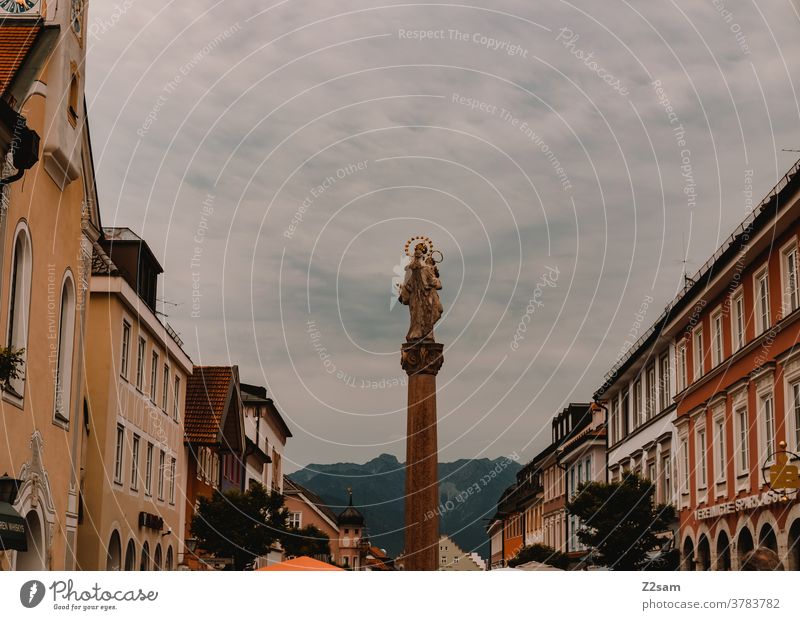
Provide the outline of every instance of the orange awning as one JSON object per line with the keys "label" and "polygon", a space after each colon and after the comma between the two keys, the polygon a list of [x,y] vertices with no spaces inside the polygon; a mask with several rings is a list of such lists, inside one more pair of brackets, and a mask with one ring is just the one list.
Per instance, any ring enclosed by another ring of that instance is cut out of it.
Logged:
{"label": "orange awning", "polygon": [[307,556],[303,556],[292,559],[265,567],[256,569],[260,571],[343,571],[343,569],[327,563],[319,561]]}

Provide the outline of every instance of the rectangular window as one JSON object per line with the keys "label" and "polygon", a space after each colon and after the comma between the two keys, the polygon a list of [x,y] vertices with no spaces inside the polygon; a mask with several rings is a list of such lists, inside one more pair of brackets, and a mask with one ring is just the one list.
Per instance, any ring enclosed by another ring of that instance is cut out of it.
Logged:
{"label": "rectangular window", "polygon": [[731,305],[731,321],[732,343],[734,351],[738,350],[744,346],[745,342],[745,323],[744,300],[741,288],[732,298]]}
{"label": "rectangular window", "polygon": [[662,503],[667,503],[671,501],[672,492],[671,483],[671,460],[669,456],[665,456],[662,460],[662,480],[661,499]]}
{"label": "rectangular window", "polygon": [[682,342],[676,349],[676,364],[677,386],[678,392],[682,392],[687,386],[688,376],[686,342]]}
{"label": "rectangular window", "polygon": [[715,423],[715,438],[716,466],[716,480],[720,482],[724,481],[726,477],[726,460],[725,437],[725,428],[724,419],[718,419]]}
{"label": "rectangular window", "polygon": [[153,350],[152,354],[151,365],[150,390],[150,399],[154,405],[157,401],[157,387],[159,356],[157,352]]}
{"label": "rectangular window", "polygon": [[694,373],[693,381],[697,381],[703,374],[704,357],[703,338],[702,329],[699,328],[695,330],[693,337],[694,363],[693,367]]}
{"label": "rectangular window", "polygon": [[124,433],[124,427],[118,424],[117,427],[116,438],[115,457],[114,480],[117,484],[122,484],[123,466]]}
{"label": "rectangular window", "polygon": [[737,460],[739,473],[743,474],[748,472],[748,434],[748,430],[747,409],[743,407],[737,410],[735,416],[737,427],[737,432],[738,444],[737,449],[738,455]]}
{"label": "rectangular window", "polygon": [[660,366],[660,409],[663,410],[669,406],[670,402],[670,370],[669,353],[667,352],[661,357]]}
{"label": "rectangular window", "polygon": [[650,484],[655,484],[657,479],[656,480],[655,463],[649,463],[647,467],[647,479],[652,483]]}
{"label": "rectangular window", "polygon": [[173,419],[178,422],[179,419],[180,397],[180,377],[176,375],[174,379],[173,407]]}
{"label": "rectangular window", "polygon": [[163,370],[162,389],[162,401],[161,406],[163,411],[166,413],[168,408],[169,378],[169,368],[167,364],[164,364]]}
{"label": "rectangular window", "polygon": [[120,368],[120,375],[127,380],[128,378],[129,359],[130,349],[130,336],[131,330],[130,325],[127,321],[123,321]]}
{"label": "rectangular window", "polygon": [[140,437],[134,433],[133,437],[132,450],[131,475],[131,490],[138,490],[139,472]]}
{"label": "rectangular window", "polygon": [[152,476],[153,454],[154,447],[153,444],[148,442],[146,451],[145,476],[145,494],[149,496],[152,495]]}
{"label": "rectangular window", "polygon": [[784,252],[783,256],[784,270],[784,281],[785,315],[790,313],[798,308],[798,294],[797,271],[797,248],[794,246]]}
{"label": "rectangular window", "polygon": [[771,394],[761,398],[761,413],[763,421],[764,435],[764,439],[762,443],[765,451],[764,458],[766,460],[772,461],[775,453],[775,419],[773,401]]}
{"label": "rectangular window", "polygon": [[141,391],[143,387],[144,361],[146,342],[144,338],[140,336],[138,339],[137,358],[136,381],[136,387]]}
{"label": "rectangular window", "polygon": [[712,337],[712,365],[716,366],[720,364],[724,358],[723,345],[722,314],[719,310],[711,317]]}
{"label": "rectangular window", "polygon": [[684,438],[681,442],[681,459],[680,464],[681,488],[681,492],[685,495],[689,493],[689,460],[688,441]]}
{"label": "rectangular window", "polygon": [[637,379],[634,385],[634,414],[635,426],[639,426],[642,422],[642,383],[641,379]]}
{"label": "rectangular window", "polygon": [[651,365],[646,371],[647,393],[646,401],[645,418],[649,420],[655,414],[656,398],[656,372],[655,365]]}
{"label": "rectangular window", "polygon": [[696,456],[698,464],[698,488],[704,488],[707,486],[707,455],[706,434],[705,429],[700,429],[696,435]]}
{"label": "rectangular window", "polygon": [[289,515],[288,524],[290,528],[294,528],[299,529],[302,527],[302,512],[291,512]]}
{"label": "rectangular window", "polygon": [[165,465],[165,454],[163,450],[159,450],[158,480],[158,499],[163,501],[164,497],[164,487]]}
{"label": "rectangular window", "polygon": [[770,315],[769,292],[768,274],[766,269],[756,276],[756,324],[759,335],[768,330],[770,326]]}
{"label": "rectangular window", "polygon": [[627,388],[623,391],[621,401],[621,411],[622,433],[623,437],[628,435],[629,431],[630,418],[629,403],[630,399],[628,390]]}
{"label": "rectangular window", "polygon": [[620,432],[619,407],[618,399],[614,397],[611,404],[611,444],[615,443],[621,439]]}
{"label": "rectangular window", "polygon": [[170,479],[169,496],[171,505],[175,503],[176,472],[176,458],[172,457],[170,461],[170,473],[169,471]]}
{"label": "rectangular window", "polygon": [[800,450],[800,382],[796,382],[791,385],[792,395],[792,405],[794,424],[794,437],[795,443],[794,447],[796,451]]}

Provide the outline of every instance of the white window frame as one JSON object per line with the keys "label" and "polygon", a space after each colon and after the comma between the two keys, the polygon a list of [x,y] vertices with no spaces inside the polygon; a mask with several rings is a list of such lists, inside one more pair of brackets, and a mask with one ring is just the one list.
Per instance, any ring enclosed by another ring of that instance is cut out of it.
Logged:
{"label": "white window frame", "polygon": [[116,430],[115,449],[114,458],[115,456],[114,467],[114,483],[118,485],[123,485],[124,451],[125,426],[121,424],[117,424]]}
{"label": "white window frame", "polygon": [[146,451],[145,468],[146,466],[145,475],[145,486],[144,491],[146,496],[152,497],[152,474],[153,460],[154,444],[151,442],[147,442]]}
{"label": "white window frame", "polygon": [[679,440],[679,478],[680,495],[688,498],[690,492],[689,477],[690,463],[688,437],[683,435]]}
{"label": "white window frame", "polygon": [[164,484],[166,461],[166,455],[163,449],[159,449],[158,477],[158,483],[157,487],[158,495],[158,500],[163,501],[164,499]]}
{"label": "white window frame", "polygon": [[744,298],[742,285],[740,286],[732,293],[730,302],[731,306],[731,339],[733,352],[740,350],[746,343],[746,314],[744,306]]}
{"label": "white window frame", "polygon": [[749,475],[750,463],[750,450],[749,443],[750,429],[748,408],[745,401],[733,407],[736,453],[736,467],[737,477],[743,477]]}
{"label": "white window frame", "polygon": [[[755,323],[757,335],[761,335],[770,329],[771,325],[771,314],[769,288],[769,274],[766,264],[753,275],[754,289],[754,297]],[[766,298],[762,297],[762,289],[766,292]],[[762,281],[766,284],[762,287]]]}
{"label": "white window frame", "polygon": [[151,355],[150,399],[153,404],[156,404],[157,400],[157,396],[158,374],[160,358],[159,354],[155,347],[152,348]]}
{"label": "white window frame", "polygon": [[726,430],[724,411],[724,407],[722,412],[714,416],[713,421],[713,450],[715,477],[715,481],[717,485],[724,485],[727,479],[727,461]]}
{"label": "white window frame", "polygon": [[684,391],[688,385],[688,369],[687,348],[687,344],[684,338],[676,347],[676,388],[678,393]]}
{"label": "white window frame", "polygon": [[120,365],[120,376],[127,381],[129,377],[130,346],[131,334],[132,333],[131,324],[128,320],[123,319],[121,350]]}
{"label": "white window frame", "polygon": [[703,339],[703,329],[701,324],[693,330],[692,335],[693,365],[693,381],[699,380],[704,374],[704,357],[705,355]]}
{"label": "white window frame", "polygon": [[177,466],[176,459],[174,456],[170,458],[170,483],[169,500],[170,504],[175,505],[175,494],[176,484]]}
{"label": "white window frame", "polygon": [[642,385],[644,381],[644,376],[639,375],[634,382],[633,389],[633,401],[634,399],[633,415],[635,423],[634,428],[637,428],[643,424],[643,389]]}
{"label": "white window frame", "polygon": [[697,424],[695,430],[695,449],[696,471],[696,486],[699,492],[707,489],[708,483],[708,462],[706,426],[704,421],[702,424]]}
{"label": "white window frame", "polygon": [[145,357],[147,348],[147,341],[145,337],[140,334],[137,339],[137,356],[136,377],[135,386],[141,393],[143,390]]}
{"label": "white window frame", "polygon": [[15,231],[14,236],[9,284],[9,290],[7,294],[7,321],[6,346],[23,350],[19,377],[10,381],[9,388],[4,391],[3,396],[20,407],[25,393],[28,343],[33,266],[32,247],[32,240],[27,224],[24,220],[20,220]]}
{"label": "white window frame", "polygon": [[776,431],[776,424],[777,420],[776,416],[774,392],[770,387],[757,392],[756,396],[756,400],[758,424],[758,442],[759,458],[758,462],[770,465],[774,462],[774,454],[777,446]]}
{"label": "white window frame", "polygon": [[795,236],[791,240],[782,247],[780,252],[781,266],[782,295],[783,309],[782,316],[786,316],[795,310],[800,306],[800,292],[798,289],[798,255],[797,242]]}
{"label": "white window frame", "polygon": [[645,419],[646,421],[655,416],[657,404],[657,375],[656,364],[655,361],[645,368]]}
{"label": "white window frame", "polygon": [[62,282],[58,334],[58,343],[56,367],[54,381],[55,387],[53,416],[57,423],[69,424],[70,420],[73,359],[75,335],[76,295],[74,283],[69,269],[65,274]]}
{"label": "white window frame", "polygon": [[671,368],[669,350],[659,356],[659,408],[662,412],[670,406],[671,390],[670,372]]}
{"label": "white window frame", "polygon": [[162,376],[162,400],[161,405],[163,413],[166,413],[168,409],[168,400],[170,388],[169,375],[170,377],[169,365],[165,362],[163,367]]}
{"label": "white window frame", "polygon": [[718,366],[724,359],[724,342],[723,321],[721,308],[717,308],[710,316],[711,338],[712,367]]}
{"label": "white window frame", "polygon": [[173,420],[177,422],[180,418],[180,398],[181,380],[180,376],[176,373],[174,377],[173,384],[174,388],[173,393]]}
{"label": "white window frame", "polygon": [[132,491],[138,491],[140,474],[139,471],[140,453],[141,439],[139,435],[133,432],[132,439],[132,449],[131,472],[131,480],[130,487]]}
{"label": "white window frame", "polygon": [[661,454],[660,457],[661,472],[660,476],[662,481],[662,494],[663,502],[670,505],[673,501],[672,484],[671,459],[671,455],[668,451],[666,454]]}

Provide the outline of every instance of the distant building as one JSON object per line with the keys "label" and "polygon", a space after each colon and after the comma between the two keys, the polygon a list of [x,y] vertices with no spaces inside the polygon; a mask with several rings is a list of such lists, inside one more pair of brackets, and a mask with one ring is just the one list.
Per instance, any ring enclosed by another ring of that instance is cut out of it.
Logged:
{"label": "distant building", "polygon": [[472,553],[467,553],[463,550],[447,535],[441,535],[439,541],[439,571],[476,571],[485,570],[475,560]]}
{"label": "distant building", "polygon": [[[185,441],[187,453],[186,516],[186,539],[192,538],[191,521],[197,509],[199,497],[212,497],[215,491],[241,487],[235,472],[227,471],[223,473],[223,463],[226,456],[233,454],[237,456],[236,462],[240,462],[245,443],[238,366],[195,366],[186,390],[185,425]],[[201,548],[185,554],[183,563],[191,569],[204,569],[209,559]]]}
{"label": "distant building", "polygon": [[490,541],[490,558],[489,563],[490,569],[502,568],[504,564],[503,537],[503,519],[497,512],[490,520],[487,530]]}
{"label": "distant building", "polygon": [[[587,482],[606,482],[606,439],[605,416],[602,408],[596,405],[590,405],[585,412],[588,423],[569,435],[558,448],[559,461],[566,478],[567,502],[576,496],[580,485]],[[566,552],[574,560],[584,560],[589,549],[579,541],[577,534],[581,526],[580,520],[571,514],[567,516],[567,531]]]}
{"label": "distant building", "polygon": [[186,457],[184,447],[184,413],[185,391],[193,366],[176,335],[156,314],[157,277],[163,271],[146,243],[128,228],[104,228],[102,237],[94,247],[89,305],[91,319],[87,325],[85,358],[87,397],[82,426],[83,452],[82,508],[78,535],[78,566],[84,570],[174,570],[183,546],[185,505],[181,486],[186,479]]}
{"label": "distant building", "polygon": [[353,504],[352,493],[349,489],[349,504],[339,515],[315,493],[285,476],[284,481],[284,490],[285,504],[289,512],[289,524],[299,529],[312,525],[329,537],[330,559],[322,559],[351,570],[394,570],[394,562],[383,550],[370,545],[366,530],[366,521],[363,515]]}
{"label": "distant building", "polygon": [[304,528],[308,526],[313,526],[329,537],[330,556],[326,558],[318,557],[314,559],[338,564],[340,559],[339,548],[339,530],[336,513],[317,495],[303,486],[287,477],[284,477],[284,497],[285,505],[289,513],[289,525],[298,529]]}
{"label": "distant building", "polygon": [[282,462],[287,440],[292,434],[286,423],[264,387],[242,383],[241,387],[246,443],[244,455],[244,474],[241,480],[242,490],[246,490],[252,483],[258,482],[268,489],[274,490],[280,493],[284,493],[284,477],[282,471]]}

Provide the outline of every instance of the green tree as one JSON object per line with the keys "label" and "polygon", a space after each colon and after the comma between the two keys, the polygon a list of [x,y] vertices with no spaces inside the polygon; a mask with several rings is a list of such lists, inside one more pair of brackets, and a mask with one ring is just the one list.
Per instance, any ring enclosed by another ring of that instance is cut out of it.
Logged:
{"label": "green tree", "polygon": [[581,519],[581,527],[577,534],[580,542],[597,551],[597,561],[615,570],[639,570],[645,568],[648,562],[648,553],[658,547],[662,541],[654,534],[665,531],[675,518],[674,507],[665,504],[656,505],[654,501],[655,488],[652,482],[635,475],[627,475],[621,482],[609,483],[590,482],[581,484],[573,501],[567,503],[567,512]]}
{"label": "green tree", "polygon": [[198,547],[219,557],[231,557],[235,570],[244,570],[256,557],[266,554],[273,543],[281,538],[286,529],[288,510],[283,506],[284,498],[280,493],[274,492],[269,493],[262,485],[255,485],[243,493],[237,490],[228,491],[224,493],[216,492],[212,498],[200,498],[198,509],[192,519],[191,530],[193,535],[198,541]]}
{"label": "green tree", "polygon": [[283,532],[280,538],[282,546],[285,552],[286,556],[306,556],[318,558],[329,557],[330,553],[329,537],[323,532],[313,525],[309,525],[301,529],[295,528],[290,528]]}
{"label": "green tree", "polygon": [[514,567],[529,562],[534,561],[549,565],[558,568],[566,570],[569,565],[569,558],[564,554],[555,550],[554,548],[541,544],[533,544],[520,549],[515,556],[508,561],[509,567]]}

